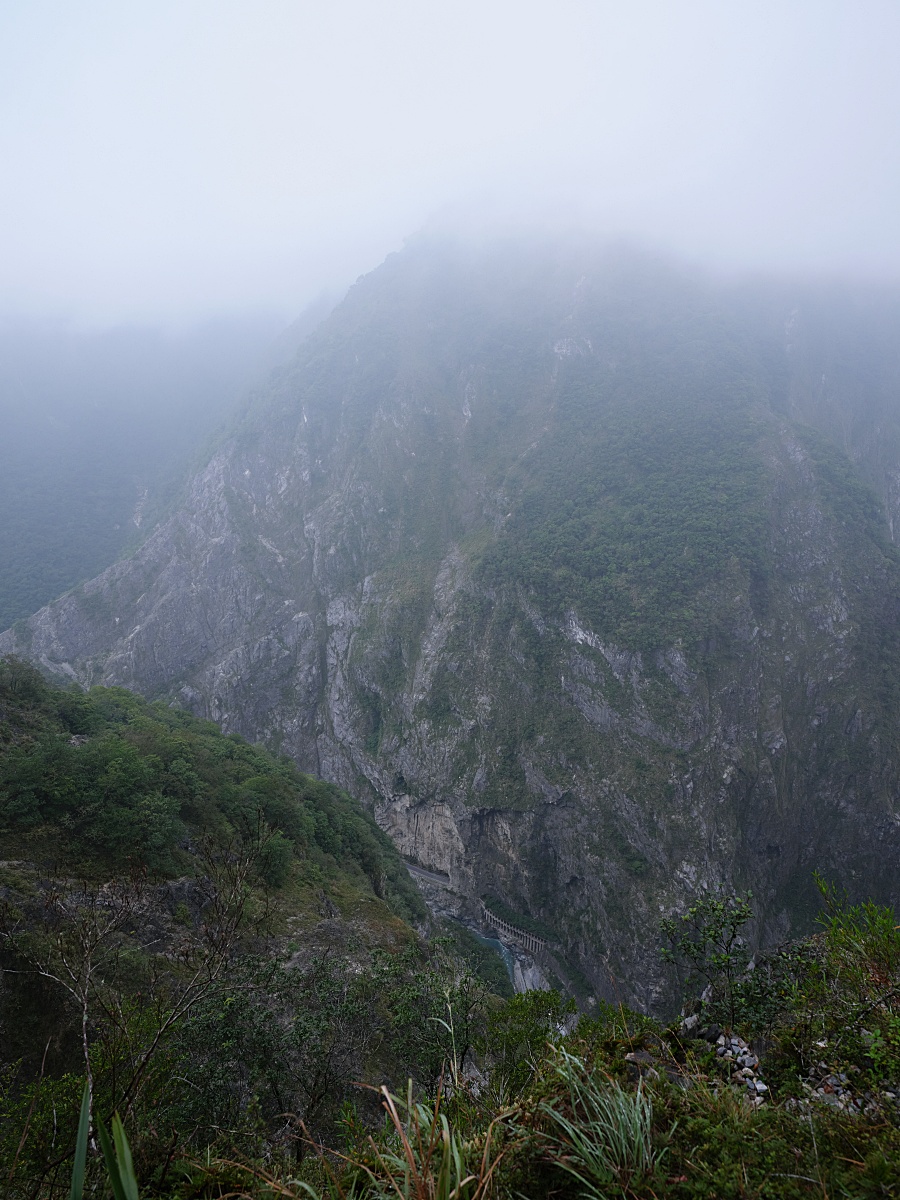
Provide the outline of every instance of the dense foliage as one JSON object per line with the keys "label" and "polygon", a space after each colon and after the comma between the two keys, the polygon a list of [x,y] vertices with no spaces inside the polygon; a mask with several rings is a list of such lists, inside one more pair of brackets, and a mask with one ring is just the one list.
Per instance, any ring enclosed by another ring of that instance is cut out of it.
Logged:
{"label": "dense foliage", "polygon": [[[203,999],[162,1050],[140,1099],[117,1125],[119,1157],[126,1132],[144,1197],[404,1197],[437,1200],[561,1196],[722,1200],[726,1198],[891,1197],[900,1182],[900,930],[894,913],[871,904],[850,906],[823,884],[827,904],[819,934],[771,952],[737,978],[714,956],[702,956],[711,989],[693,1016],[668,1027],[619,1006],[577,1018],[573,1005],[551,992],[531,992],[502,1001],[484,990],[440,945],[369,958],[367,972],[325,955],[298,965],[244,956],[220,991]],[[83,1090],[75,1074],[6,1090],[0,1134],[4,1139],[10,1196],[28,1195],[39,1179],[43,1196],[67,1192]],[[747,915],[746,901],[727,901],[685,912],[668,931],[709,947]],[[108,1121],[111,1104],[110,1038],[99,1038],[95,1062],[98,1120]],[[103,1157],[87,1155],[87,1179],[99,1180],[105,1170]]]}
{"label": "dense foliage", "polygon": [[19,857],[29,845],[71,870],[94,874],[137,867],[171,875],[189,866],[191,838],[199,834],[224,839],[254,828],[261,819],[271,831],[261,868],[266,883],[284,884],[293,860],[304,858],[315,871],[328,862],[359,873],[404,915],[421,915],[421,902],[390,842],[365,812],[336,788],[299,772],[288,759],[279,759],[236,736],[224,736],[218,726],[161,703],[151,704],[123,689],[96,688],[87,694],[48,685],[34,668],[12,658],[0,662],[0,841]]}

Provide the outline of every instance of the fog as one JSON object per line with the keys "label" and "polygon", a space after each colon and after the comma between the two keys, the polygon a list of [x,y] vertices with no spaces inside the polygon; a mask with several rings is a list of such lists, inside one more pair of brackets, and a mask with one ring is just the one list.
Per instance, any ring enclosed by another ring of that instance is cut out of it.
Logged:
{"label": "fog", "polygon": [[900,72],[896,71],[900,8],[894,0],[841,3],[813,0],[744,3],[466,0],[440,5],[423,0],[260,0],[154,0],[154,4],[31,0],[0,7],[0,313],[64,316],[83,323],[182,322],[238,311],[261,310],[290,318],[323,289],[341,289],[418,229],[433,223],[571,221],[609,235],[626,234],[715,265],[895,278],[900,274]]}

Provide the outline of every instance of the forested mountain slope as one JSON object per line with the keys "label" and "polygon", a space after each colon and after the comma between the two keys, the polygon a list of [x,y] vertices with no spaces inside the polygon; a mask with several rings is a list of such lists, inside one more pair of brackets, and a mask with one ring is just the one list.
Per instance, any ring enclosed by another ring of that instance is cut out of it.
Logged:
{"label": "forested mountain slope", "polygon": [[367,802],[405,855],[449,878],[441,903],[475,917],[481,897],[513,923],[538,931],[582,991],[664,1005],[655,938],[659,915],[706,887],[753,888],[764,941],[804,924],[816,868],[881,900],[898,900],[899,573],[892,537],[899,478],[895,296],[850,297],[836,289],[713,283],[650,257],[573,241],[472,246],[421,239],[362,280],[249,410],[240,428],[194,479],[183,504],[134,554],[0,638],[0,646],[83,683],[118,684],[177,702],[281,751]]}
{"label": "forested mountain slope", "polygon": [[68,1184],[84,1079],[90,1078],[94,1112],[105,1120],[117,1109],[138,1132],[135,1148],[142,1171],[164,1174],[177,1140],[181,1154],[207,1153],[211,1144],[246,1155],[285,1144],[287,1108],[317,1132],[331,1131],[355,1081],[414,1078],[426,1087],[440,1071],[446,1046],[439,1023],[459,977],[482,998],[487,992],[448,951],[454,945],[481,967],[477,944],[461,935],[427,945],[407,923],[427,920],[425,907],[390,841],[350,796],[208,722],[122,690],[51,687],[28,663],[0,658],[0,1146],[5,1196],[70,1194]]}

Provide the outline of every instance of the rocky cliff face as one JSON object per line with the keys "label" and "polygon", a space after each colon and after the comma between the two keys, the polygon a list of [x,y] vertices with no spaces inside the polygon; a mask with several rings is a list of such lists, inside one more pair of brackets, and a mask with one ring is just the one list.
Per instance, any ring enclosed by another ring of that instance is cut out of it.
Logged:
{"label": "rocky cliff face", "polygon": [[[880,487],[891,520],[900,461],[865,430],[864,380],[844,405],[815,399],[824,355],[836,346],[789,296],[718,289],[654,262],[574,245],[469,248],[415,244],[363,280],[255,402],[170,517],[135,554],[0,637],[0,652],[15,651],[83,684],[116,683],[177,702],[283,752],[362,799],[408,857],[450,879],[444,902],[472,919],[483,896],[509,920],[546,937],[559,970],[577,990],[657,1006],[665,1002],[655,933],[660,914],[706,887],[752,887],[761,916],[756,936],[772,941],[810,917],[814,867],[858,892],[900,901],[897,738],[900,578],[886,520],[860,477]],[[880,379],[883,428],[897,424]],[[900,375],[887,355],[882,369],[896,384]],[[840,424],[850,404],[855,430]]]}

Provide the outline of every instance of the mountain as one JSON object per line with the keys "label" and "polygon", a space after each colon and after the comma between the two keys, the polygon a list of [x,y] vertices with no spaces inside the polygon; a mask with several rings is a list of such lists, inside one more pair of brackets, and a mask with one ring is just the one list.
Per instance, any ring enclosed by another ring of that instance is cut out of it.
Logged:
{"label": "mountain", "polygon": [[576,993],[664,1008],[669,994],[658,952],[659,917],[710,887],[754,891],[760,944],[806,929],[816,902],[812,870],[883,902],[898,902],[900,573],[891,534],[900,516],[897,295],[822,285],[712,280],[650,255],[572,238],[476,244],[420,237],[357,284],[254,401],[173,510],[135,553],[0,636],[0,652],[14,652],[81,684],[119,685],[174,702],[280,752],[359,798],[408,859],[429,871],[432,904],[472,920],[489,911],[546,943],[541,963]]}

